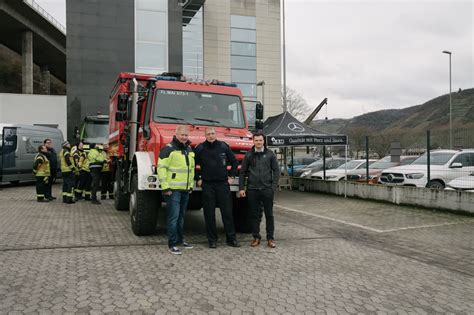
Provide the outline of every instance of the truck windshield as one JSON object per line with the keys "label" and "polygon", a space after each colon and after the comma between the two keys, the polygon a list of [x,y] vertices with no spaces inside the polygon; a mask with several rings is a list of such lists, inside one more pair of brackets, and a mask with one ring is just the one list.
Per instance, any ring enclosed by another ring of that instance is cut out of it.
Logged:
{"label": "truck windshield", "polygon": [[233,128],[245,128],[245,123],[241,101],[238,96],[189,91],[167,90],[158,90],[155,99],[153,119],[155,122],[166,123],[176,123],[176,118],[194,124],[216,126],[223,126]]}
{"label": "truck windshield", "polygon": [[[430,164],[433,165],[443,165],[447,163],[454,155],[454,153],[431,153],[430,156]],[[412,165],[426,165],[427,163],[427,157],[426,153],[425,153],[413,162]]]}
{"label": "truck windshield", "polygon": [[91,143],[102,144],[108,142],[108,137],[109,127],[108,122],[85,122],[82,137],[82,141],[86,143]]}

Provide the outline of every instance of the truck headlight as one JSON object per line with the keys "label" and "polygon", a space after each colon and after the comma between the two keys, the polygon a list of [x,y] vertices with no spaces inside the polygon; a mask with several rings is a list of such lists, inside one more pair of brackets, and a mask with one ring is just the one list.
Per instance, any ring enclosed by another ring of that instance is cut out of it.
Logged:
{"label": "truck headlight", "polygon": [[419,179],[423,177],[424,177],[424,173],[410,173],[405,175],[407,179]]}
{"label": "truck headlight", "polygon": [[154,176],[148,176],[147,179],[148,182],[156,182],[157,178]]}

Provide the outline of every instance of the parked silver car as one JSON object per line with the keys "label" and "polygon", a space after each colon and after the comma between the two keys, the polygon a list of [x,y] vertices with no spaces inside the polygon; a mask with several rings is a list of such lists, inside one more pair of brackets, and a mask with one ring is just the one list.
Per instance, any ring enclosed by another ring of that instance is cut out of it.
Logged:
{"label": "parked silver car", "polygon": [[[323,160],[321,159],[309,165],[302,169],[302,172],[300,176],[302,178],[308,178],[312,177],[312,175],[322,170],[323,170]],[[345,158],[327,158],[325,164],[326,162],[325,169],[327,170],[334,169],[338,167],[346,162]]]}

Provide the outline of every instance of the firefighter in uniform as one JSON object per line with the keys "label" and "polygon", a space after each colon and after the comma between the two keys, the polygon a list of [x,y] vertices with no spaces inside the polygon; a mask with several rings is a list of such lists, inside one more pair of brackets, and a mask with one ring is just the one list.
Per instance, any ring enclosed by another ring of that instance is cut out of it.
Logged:
{"label": "firefighter in uniform", "polygon": [[38,148],[38,152],[35,157],[33,167],[33,172],[36,178],[36,184],[37,202],[49,202],[50,200],[48,197],[48,188],[50,177],[50,163],[46,155],[47,149],[45,145],[40,145]]}
{"label": "firefighter in uniform", "polygon": [[[72,147],[71,150],[71,154],[73,158],[75,169],[74,173],[75,177],[74,188],[75,194],[77,194],[78,190],[80,175],[80,167],[79,163],[80,157],[83,152],[83,143],[79,142],[77,145]],[[81,194],[82,196],[82,191]],[[76,199],[77,201],[77,196]]]}
{"label": "firefighter in uniform", "polygon": [[107,198],[107,192],[108,194],[109,199],[113,199],[113,186],[111,178],[110,164],[110,160],[108,157],[108,144],[104,143],[103,147],[104,149],[102,152],[104,158],[104,162],[101,174],[101,199],[104,200]]}
{"label": "firefighter in uniform", "polygon": [[76,192],[76,200],[82,200],[83,198],[86,200],[91,200],[91,179],[89,165],[89,161],[88,157],[89,149],[90,148],[88,144],[83,144],[83,151],[81,155],[80,154],[79,165],[80,169],[79,182],[78,188]]}
{"label": "firefighter in uniform", "polygon": [[62,143],[62,149],[59,154],[60,160],[60,164],[63,181],[62,194],[63,199],[63,203],[71,204],[74,203],[74,198],[73,194],[74,190],[74,176],[75,166],[73,158],[70,151],[70,142],[66,141]]}
{"label": "firefighter in uniform", "polygon": [[[230,189],[230,185],[237,174],[238,162],[228,144],[216,139],[216,132],[214,128],[210,127],[205,129],[205,134],[206,140],[195,148],[196,158],[196,165],[200,165],[201,171],[200,176],[196,176],[198,186],[202,188],[202,198],[205,222],[208,241],[210,248],[217,248],[217,236],[215,213],[216,207],[220,208],[223,223],[226,236],[226,242],[228,246],[236,247],[240,247],[238,240],[237,242],[233,219],[232,202],[232,197]],[[226,169],[229,164],[231,167],[230,172]]]}
{"label": "firefighter in uniform", "polygon": [[105,160],[103,154],[103,146],[97,143],[90,151],[88,155],[90,174],[92,179],[91,192],[91,199],[93,204],[100,204],[100,201],[97,200],[97,192],[99,187],[102,168]]}

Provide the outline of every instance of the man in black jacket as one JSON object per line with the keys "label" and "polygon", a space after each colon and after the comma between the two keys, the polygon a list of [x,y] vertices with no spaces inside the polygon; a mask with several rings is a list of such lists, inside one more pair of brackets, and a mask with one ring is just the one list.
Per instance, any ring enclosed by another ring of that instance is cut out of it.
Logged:
{"label": "man in black jacket", "polygon": [[53,147],[53,143],[51,139],[45,139],[43,144],[47,147],[48,152],[46,154],[47,157],[50,162],[50,176],[47,189],[47,197],[50,201],[57,198],[52,196],[52,186],[57,176],[58,164],[57,153]]}
{"label": "man in black jacket", "polygon": [[[264,144],[264,135],[261,133],[255,133],[253,137],[254,146],[251,151],[247,152],[242,163],[239,179],[239,188],[241,197],[248,197],[248,201],[250,209],[250,214],[252,222],[252,232],[254,240],[249,244],[253,247],[257,246],[261,243],[260,227],[262,212],[262,203],[266,221],[267,247],[275,248],[274,233],[273,201],[279,178],[279,169],[278,162],[274,153],[266,148]],[[247,177],[247,193],[245,190],[245,180]]]}
{"label": "man in black jacket", "polygon": [[[210,127],[205,130],[206,141],[198,145],[195,150],[196,156],[196,165],[200,165],[201,173],[196,175],[197,185],[202,188],[202,197],[207,236],[210,248],[217,248],[217,237],[215,213],[216,206],[220,208],[223,223],[226,235],[226,239],[227,245],[234,247],[241,247],[236,238],[232,209],[232,198],[230,190],[230,184],[237,173],[238,162],[230,148],[226,143],[216,139],[216,132],[214,128]],[[229,173],[227,169],[227,165],[232,166]]]}

